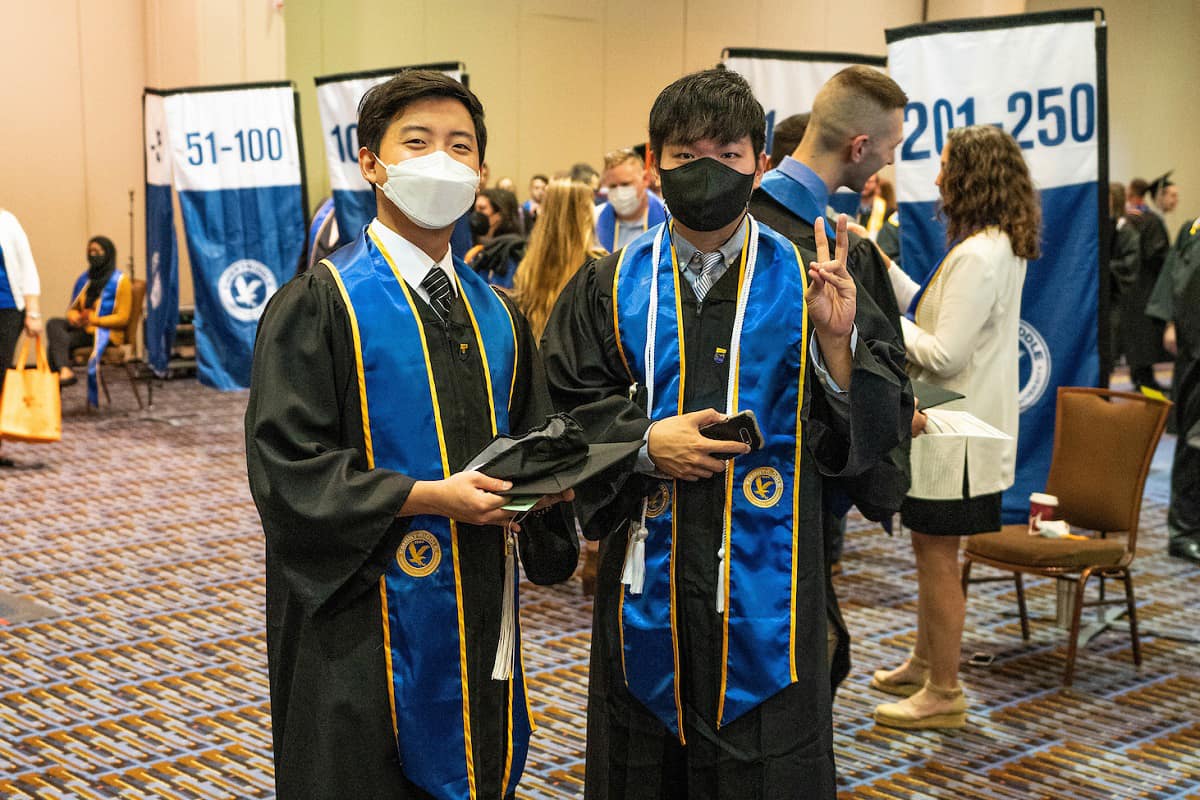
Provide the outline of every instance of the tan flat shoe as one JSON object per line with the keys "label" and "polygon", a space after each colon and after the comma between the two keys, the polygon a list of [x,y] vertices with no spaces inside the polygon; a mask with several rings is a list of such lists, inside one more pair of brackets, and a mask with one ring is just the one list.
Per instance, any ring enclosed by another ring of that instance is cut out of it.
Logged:
{"label": "tan flat shoe", "polygon": [[949,689],[934,686],[927,682],[921,691],[906,699],[895,703],[882,704],[876,707],[874,717],[878,724],[896,728],[916,730],[927,729],[950,729],[964,727],[966,719],[966,700],[961,686]]}
{"label": "tan flat shoe", "polygon": [[872,688],[893,695],[904,697],[909,697],[922,689],[928,677],[928,662],[913,655],[900,667],[890,670],[878,670],[874,672],[870,684]]}

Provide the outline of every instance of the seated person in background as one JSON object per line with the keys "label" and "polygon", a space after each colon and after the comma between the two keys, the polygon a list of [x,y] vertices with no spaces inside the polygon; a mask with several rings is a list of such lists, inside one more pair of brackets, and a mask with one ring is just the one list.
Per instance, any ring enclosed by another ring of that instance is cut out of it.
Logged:
{"label": "seated person in background", "polygon": [[465,260],[479,274],[492,285],[507,289],[512,288],[517,266],[524,254],[525,242],[516,196],[510,191],[498,188],[483,189],[476,197],[472,232],[482,228],[482,222],[487,221],[487,231],[475,237],[476,247],[471,250]]}
{"label": "seated person in background", "polygon": [[94,346],[97,329],[109,329],[109,342],[118,345],[124,344],[125,329],[132,309],[132,292],[130,280],[116,268],[116,250],[111,240],[103,236],[96,236],[89,240],[87,248],[88,269],[78,278],[73,291],[73,299],[66,313],[66,318],[53,318],[46,325],[49,365],[60,374],[60,385],[73,385],[77,380],[71,368],[70,350],[77,348]]}

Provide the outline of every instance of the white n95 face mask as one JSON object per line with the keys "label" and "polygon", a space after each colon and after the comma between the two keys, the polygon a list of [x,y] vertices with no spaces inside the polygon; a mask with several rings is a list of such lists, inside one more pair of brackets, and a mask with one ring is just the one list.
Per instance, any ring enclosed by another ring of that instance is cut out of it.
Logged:
{"label": "white n95 face mask", "polygon": [[376,155],[376,159],[386,168],[387,181],[380,187],[387,198],[407,217],[415,224],[425,229],[436,230],[450,226],[474,205],[479,175],[469,167],[440,150],[427,155],[408,159],[389,165]]}
{"label": "white n95 face mask", "polygon": [[626,216],[636,211],[640,205],[637,188],[632,185],[612,186],[608,191],[607,198],[616,213],[622,216]]}

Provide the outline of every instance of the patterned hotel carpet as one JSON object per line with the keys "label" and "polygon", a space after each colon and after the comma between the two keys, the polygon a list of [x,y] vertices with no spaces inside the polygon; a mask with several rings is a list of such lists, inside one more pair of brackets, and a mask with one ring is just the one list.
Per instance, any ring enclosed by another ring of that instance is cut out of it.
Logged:
{"label": "patterned hotel carpet", "polygon": [[[56,447],[5,444],[4,453],[24,464],[43,459],[44,470],[0,471],[0,591],[27,596],[52,614],[39,620],[0,623],[0,797],[270,797],[272,786],[263,621],[262,544],[246,486],[240,433],[244,394],[219,394],[182,380],[159,391],[156,422],[120,411],[134,406],[127,386],[113,386],[118,411],[83,417],[81,385],[66,391],[65,441]],[[844,797],[1144,798],[1200,797],[1200,632],[1193,616],[1200,596],[1200,569],[1164,556],[1164,508],[1160,474],[1145,507],[1136,578],[1146,664],[1136,671],[1125,634],[1105,632],[1081,653],[1075,689],[1059,689],[1065,636],[1054,624],[1054,587],[1046,581],[1030,585],[1033,641],[1021,642],[1010,583],[972,587],[963,654],[982,651],[997,657],[992,666],[963,668],[973,702],[969,727],[958,733],[905,733],[874,727],[869,715],[883,698],[866,687],[870,668],[897,662],[913,642],[915,586],[910,547],[852,523],[839,590],[854,634],[856,670],[837,699],[835,737]],[[525,591],[523,612],[532,646],[527,656],[540,727],[520,795],[530,798],[580,797],[589,607],[573,584]]]}

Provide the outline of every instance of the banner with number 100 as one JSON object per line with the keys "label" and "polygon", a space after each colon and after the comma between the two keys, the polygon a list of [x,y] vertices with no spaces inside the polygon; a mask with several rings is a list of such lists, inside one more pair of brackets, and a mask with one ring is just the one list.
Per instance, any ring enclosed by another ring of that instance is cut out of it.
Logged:
{"label": "banner with number 100", "polygon": [[1100,219],[1107,200],[1106,105],[1104,74],[1104,27],[1096,23],[1093,9],[922,24],[887,31],[889,72],[910,97],[904,116],[904,137],[895,159],[902,248],[901,265],[914,278],[921,281],[946,252],[945,227],[938,214],[939,191],[935,183],[948,133],[954,127],[990,123],[1010,133],[1019,144],[1041,197],[1042,215],[1042,257],[1028,265],[1022,299],[1019,340],[1021,412],[1016,484],[1004,495],[1004,521],[1017,523],[1027,515],[1029,493],[1043,490],[1052,451],[1057,386],[1092,386],[1098,382],[1097,313],[1102,251]]}
{"label": "banner with number 100", "polygon": [[296,99],[291,82],[177,90],[166,95],[164,103],[175,179],[184,221],[195,292],[195,326],[199,380],[207,385],[226,390],[248,387],[257,322],[273,292],[295,273],[304,245],[305,224],[300,145],[296,130]]}
{"label": "banner with number 100", "polygon": [[357,134],[358,105],[368,90],[405,70],[418,69],[439,71],[460,82],[464,81],[463,64],[456,62],[390,68],[317,77],[315,82],[336,219],[341,243],[351,241],[375,215],[375,199],[373,190],[362,177],[358,163],[359,142]]}

